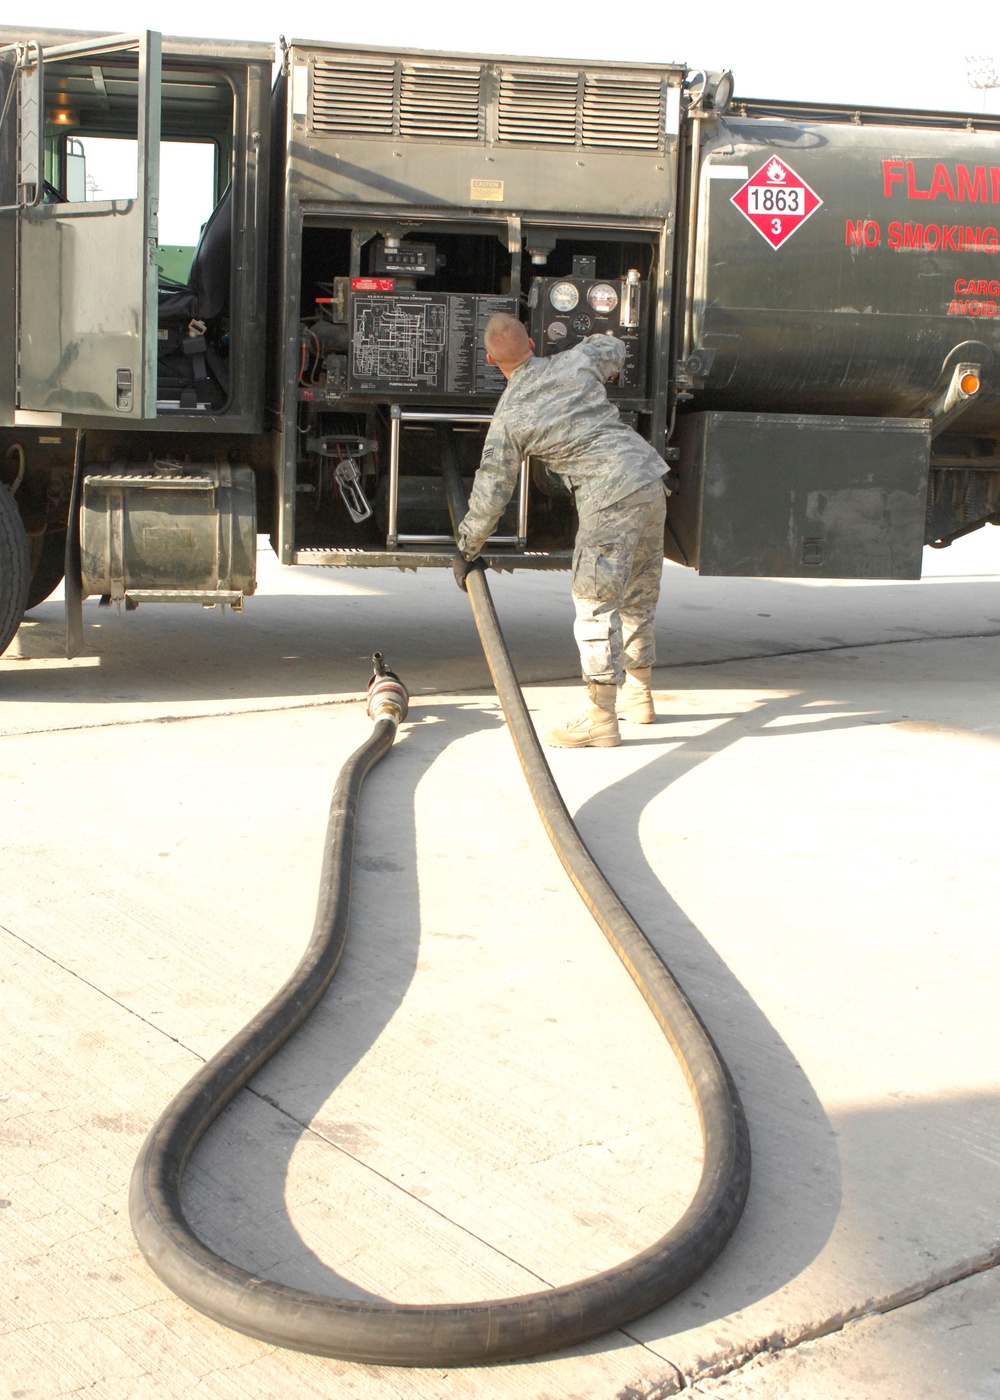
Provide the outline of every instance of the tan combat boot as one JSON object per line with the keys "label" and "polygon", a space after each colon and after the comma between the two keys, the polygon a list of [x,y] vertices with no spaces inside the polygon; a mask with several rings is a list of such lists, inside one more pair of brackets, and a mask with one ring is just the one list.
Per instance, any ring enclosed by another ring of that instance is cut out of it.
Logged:
{"label": "tan combat boot", "polygon": [[650,687],[651,675],[651,667],[627,669],[624,682],[618,693],[616,708],[619,717],[637,723],[651,723],[655,721],[655,710]]}
{"label": "tan combat boot", "polygon": [[602,685],[591,682],[589,688],[589,704],[582,715],[562,726],[555,727],[546,733],[546,741],[550,746],[570,748],[585,747],[616,747],[621,741],[615,707],[617,690],[614,684]]}

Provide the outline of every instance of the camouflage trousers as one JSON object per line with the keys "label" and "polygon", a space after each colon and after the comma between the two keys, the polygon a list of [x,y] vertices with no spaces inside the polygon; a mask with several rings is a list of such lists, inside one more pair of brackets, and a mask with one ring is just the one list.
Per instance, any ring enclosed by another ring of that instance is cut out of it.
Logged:
{"label": "camouflage trousers", "polygon": [[583,678],[602,684],[622,684],[625,668],[651,667],[655,662],[654,616],[658,600],[662,573],[666,493],[662,482],[646,485],[610,507],[594,510],[581,509],[573,559],[572,595],[576,614],[573,633],[580,651]]}

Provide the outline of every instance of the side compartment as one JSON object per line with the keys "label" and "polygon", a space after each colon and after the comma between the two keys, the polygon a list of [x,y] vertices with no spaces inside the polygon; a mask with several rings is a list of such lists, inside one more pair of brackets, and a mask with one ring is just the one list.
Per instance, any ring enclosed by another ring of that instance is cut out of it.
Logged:
{"label": "side compartment", "polygon": [[[302,45],[288,55],[283,243],[281,253],[282,378],[276,388],[282,447],[278,471],[279,519],[275,545],[283,562],[411,566],[447,563],[453,541],[440,477],[441,433],[449,434],[463,474],[471,482],[503,379],[484,359],[482,328],[496,309],[521,315],[543,356],[559,353],[587,335],[611,330],[631,347],[627,372],[612,390],[621,414],[661,450],[665,450],[670,392],[668,366],[676,159],[683,69],[505,60]],[[571,498],[529,462],[514,500],[486,552],[496,563],[514,567],[565,566],[575,527]]]}
{"label": "side compartment", "polygon": [[717,412],[688,414],[679,425],[680,477],[669,506],[667,555],[708,575],[837,578],[920,578],[927,500],[929,437],[927,420]]}

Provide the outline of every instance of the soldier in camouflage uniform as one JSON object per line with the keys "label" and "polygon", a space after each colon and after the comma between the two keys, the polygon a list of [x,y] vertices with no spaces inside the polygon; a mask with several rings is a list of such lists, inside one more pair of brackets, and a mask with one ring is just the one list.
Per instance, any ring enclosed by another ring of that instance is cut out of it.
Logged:
{"label": "soldier in camouflage uniform", "polygon": [[522,459],[530,456],[564,481],[574,495],[579,521],[573,559],[574,631],[590,696],[585,714],[546,734],[547,742],[560,747],[615,746],[620,743],[617,714],[645,723],[655,719],[649,679],[655,659],[653,619],[660,589],[665,511],[664,461],[640,436],[622,422],[603,385],[621,370],[627,352],[623,343],[608,335],[592,335],[571,349],[542,360],[533,356],[534,344],[518,318],[500,312],[488,322],[484,338],[489,358],[509,379],[488,431],[468,508],[459,530],[455,572],[461,587],[514,491]]}

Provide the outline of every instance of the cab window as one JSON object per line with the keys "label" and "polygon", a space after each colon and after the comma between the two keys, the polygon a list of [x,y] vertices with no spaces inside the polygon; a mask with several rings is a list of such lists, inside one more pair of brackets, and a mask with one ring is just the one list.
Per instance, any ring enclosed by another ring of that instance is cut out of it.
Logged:
{"label": "cab window", "polygon": [[[164,279],[185,283],[200,233],[216,204],[218,152],[215,142],[162,140],[160,144],[159,245],[158,262]],[[69,202],[96,202],[135,199],[137,191],[138,151],[136,139],[85,134],[66,137],[63,156],[63,197]]]}

